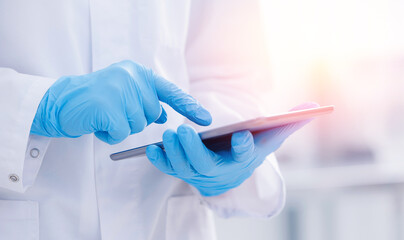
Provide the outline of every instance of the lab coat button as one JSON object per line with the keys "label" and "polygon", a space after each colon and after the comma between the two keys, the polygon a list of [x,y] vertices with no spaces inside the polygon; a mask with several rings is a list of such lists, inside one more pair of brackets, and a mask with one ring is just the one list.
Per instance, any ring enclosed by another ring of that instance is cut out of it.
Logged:
{"label": "lab coat button", "polygon": [[38,157],[40,152],[39,151],[37,148],[34,148],[30,150],[30,156],[33,158],[37,158]]}
{"label": "lab coat button", "polygon": [[9,176],[9,180],[12,182],[18,182],[19,180],[19,179],[18,175],[14,174],[10,174]]}

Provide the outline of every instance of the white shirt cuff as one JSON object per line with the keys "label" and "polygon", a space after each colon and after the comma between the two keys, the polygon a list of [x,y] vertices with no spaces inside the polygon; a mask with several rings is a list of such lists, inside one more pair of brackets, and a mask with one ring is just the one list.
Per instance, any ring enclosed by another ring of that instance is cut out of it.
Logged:
{"label": "white shirt cuff", "polygon": [[254,172],[252,176],[245,181],[239,186],[220,195],[211,197],[203,197],[198,193],[201,200],[221,217],[227,218],[230,217],[244,217],[248,216],[268,218],[277,215],[283,209],[285,202],[285,187],[283,179],[279,171],[274,154],[271,154]]}
{"label": "white shirt cuff", "polygon": [[40,168],[43,159],[50,142],[51,138],[35,135],[30,134],[25,155],[25,159],[23,171],[22,186],[24,192],[28,187],[32,186],[35,180]]}

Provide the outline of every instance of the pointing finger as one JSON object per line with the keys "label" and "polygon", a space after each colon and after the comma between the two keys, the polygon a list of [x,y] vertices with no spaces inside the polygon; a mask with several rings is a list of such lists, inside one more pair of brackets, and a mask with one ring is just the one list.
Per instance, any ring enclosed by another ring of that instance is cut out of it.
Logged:
{"label": "pointing finger", "polygon": [[190,120],[200,125],[207,126],[212,122],[212,118],[209,112],[196,100],[193,97],[186,93],[174,84],[155,74],[154,73],[155,86],[156,90],[159,100],[166,103],[172,107],[176,111]]}

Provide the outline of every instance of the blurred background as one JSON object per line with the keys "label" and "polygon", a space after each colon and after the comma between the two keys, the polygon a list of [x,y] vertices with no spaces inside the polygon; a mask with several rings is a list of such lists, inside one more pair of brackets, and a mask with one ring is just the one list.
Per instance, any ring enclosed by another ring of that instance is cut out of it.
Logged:
{"label": "blurred background", "polygon": [[395,240],[404,239],[404,68],[404,0],[341,0],[337,1],[323,0],[262,0],[262,8],[271,60],[272,84],[267,100],[274,103],[271,113],[281,112],[303,102],[312,100],[324,105],[334,104],[337,110],[331,115],[319,118],[289,139],[277,153],[278,159],[288,190],[286,207],[280,215],[270,220],[233,219],[229,220],[217,219],[218,240],[260,239],[289,240],[343,240],[374,239]]}

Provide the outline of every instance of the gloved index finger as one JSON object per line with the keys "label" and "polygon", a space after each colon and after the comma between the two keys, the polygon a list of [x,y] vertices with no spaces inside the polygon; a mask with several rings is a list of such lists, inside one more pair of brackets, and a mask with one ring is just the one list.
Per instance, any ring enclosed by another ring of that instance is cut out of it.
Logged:
{"label": "gloved index finger", "polygon": [[190,95],[186,93],[181,89],[174,84],[170,82],[159,76],[155,76],[155,86],[156,90],[159,100],[166,103],[172,107],[176,111],[190,120],[200,125],[205,126],[209,125],[212,121],[212,118],[209,112],[196,100]]}

